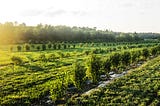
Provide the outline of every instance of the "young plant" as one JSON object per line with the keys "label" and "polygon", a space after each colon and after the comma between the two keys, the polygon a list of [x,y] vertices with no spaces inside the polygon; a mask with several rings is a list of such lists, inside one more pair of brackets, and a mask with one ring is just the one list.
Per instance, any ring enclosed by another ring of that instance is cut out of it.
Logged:
{"label": "young plant", "polygon": [[74,70],[74,77],[76,86],[78,89],[82,89],[84,87],[85,81],[86,72],[86,68],[79,63],[76,62],[73,67],[75,68],[73,68]]}
{"label": "young plant", "polygon": [[146,59],[149,57],[150,53],[148,49],[146,48],[142,50],[142,56]]}
{"label": "young plant", "polygon": [[131,53],[127,51],[123,53],[121,57],[122,61],[122,64],[125,66],[129,65],[131,61]]}
{"label": "young plant", "polygon": [[15,65],[22,65],[23,61],[22,58],[21,58],[17,56],[13,56],[12,55],[11,60]]}
{"label": "young plant", "polygon": [[27,44],[26,43],[24,47],[26,51],[30,51],[30,46]]}
{"label": "young plant", "polygon": [[95,55],[92,55],[89,62],[89,70],[91,74],[92,80],[93,78],[93,83],[97,83],[100,79],[100,75],[101,63],[100,58]]}
{"label": "young plant", "polygon": [[17,51],[21,51],[22,49],[22,48],[19,44],[17,47]]}

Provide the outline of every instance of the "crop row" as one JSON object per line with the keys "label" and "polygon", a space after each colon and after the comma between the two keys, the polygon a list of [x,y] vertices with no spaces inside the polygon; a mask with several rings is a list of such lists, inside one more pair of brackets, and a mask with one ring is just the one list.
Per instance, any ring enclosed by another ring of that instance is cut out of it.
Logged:
{"label": "crop row", "polygon": [[[155,46],[150,49],[143,48],[130,51],[131,50],[127,50],[124,52],[115,52],[103,60],[103,62],[101,61],[102,59],[94,55],[91,56],[90,59],[86,58],[88,61],[87,65],[84,61],[84,60],[80,62],[80,68],[75,68],[70,65],[69,66],[53,67],[49,68],[48,69],[50,61],[52,63],[50,60],[46,60],[44,62],[43,58],[45,59],[46,57],[41,58],[43,59],[41,60],[33,61],[30,63],[25,64],[21,65],[11,65],[11,67],[5,67],[1,69],[1,74],[2,72],[1,79],[1,90],[2,92],[0,93],[1,97],[0,100],[2,105],[12,104],[16,104],[20,103],[29,104],[41,98],[47,94],[51,96],[52,100],[55,101],[62,97],[66,95],[66,91],[68,87],[69,84],[73,83],[78,89],[83,87],[87,77],[91,79],[95,83],[99,82],[99,77],[100,75],[105,73],[106,74],[113,70],[115,71],[123,65],[126,66],[133,62],[137,61],[141,58],[147,59],[150,55],[154,55],[155,56],[159,54],[159,46]],[[40,64],[37,66],[42,66],[42,70],[33,71],[34,67],[30,67],[31,63],[33,65]],[[82,81],[80,80],[75,80],[78,79],[82,79],[80,78],[84,79]],[[79,70],[82,69],[82,74]],[[82,66],[86,66],[83,69]],[[79,74],[80,73],[80,76],[76,76]],[[89,74],[85,74],[87,73],[87,70]],[[130,57],[128,58],[125,57]]]}
{"label": "crop row", "polygon": [[121,105],[119,106],[128,105],[144,105],[159,106],[160,104],[160,74],[159,69],[160,71],[160,65],[159,60],[160,62],[160,56],[148,62],[139,68],[133,70],[128,74],[123,77],[120,78],[115,80],[109,84],[104,88],[100,88],[93,92],[89,95],[83,95],[79,97],[72,98],[70,102],[69,103],[73,105],[73,104],[80,105],[93,105],[91,106],[99,105],[103,106],[110,105]]}

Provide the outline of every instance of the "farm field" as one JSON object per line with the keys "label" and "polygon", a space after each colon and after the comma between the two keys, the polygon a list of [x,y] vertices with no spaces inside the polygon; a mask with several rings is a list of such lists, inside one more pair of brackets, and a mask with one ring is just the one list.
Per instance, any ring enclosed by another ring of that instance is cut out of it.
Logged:
{"label": "farm field", "polygon": [[0,3],[0,106],[160,106],[160,24],[160,14],[158,14],[160,9],[160,0],[85,0],[5,0],[1,0]]}
{"label": "farm field", "polygon": [[[42,105],[46,105],[50,100],[50,104],[62,104],[58,102],[63,101],[62,105],[63,104],[69,104],[72,102],[76,104],[79,104],[69,99],[76,94],[80,94],[86,90],[81,88],[87,86],[83,83],[86,81],[86,77],[93,81],[93,85],[97,86],[97,83],[101,80],[99,77],[101,74],[105,74],[109,77],[109,72],[113,71],[116,73],[120,73],[124,71],[131,64],[135,64],[139,61],[148,61],[143,66],[138,69],[139,75],[135,70],[131,75],[132,72],[124,77],[116,80],[104,89],[100,90],[100,92],[104,92],[103,96],[96,93],[88,97],[81,98],[81,102],[82,104],[105,105],[106,98],[109,103],[123,103],[125,102],[131,104],[133,101],[124,101],[120,99],[120,95],[118,95],[120,91],[126,89],[127,91],[122,91],[122,93],[125,98],[130,100],[131,96],[136,94],[128,94],[129,90],[125,87],[134,86],[135,90],[139,90],[139,86],[133,84],[141,84],[145,78],[148,82],[153,79],[151,78],[147,79],[149,74],[153,74],[155,80],[153,84],[158,83],[159,65],[160,57],[155,56],[158,56],[160,52],[158,43],[142,43],[138,44],[118,43],[120,44],[113,43],[107,44],[99,43],[91,44],[83,43],[75,44],[75,48],[72,43],[67,49],[63,44],[60,48],[53,49],[53,44],[50,49],[47,44],[45,50],[42,51],[43,47],[38,50],[34,47],[41,46],[43,45],[39,44],[35,44],[33,48],[30,44],[29,46],[30,48],[27,52],[26,46],[22,46],[23,49],[17,50],[19,45],[1,46],[0,57],[1,55],[0,62],[0,105],[35,105],[37,104]],[[150,104],[152,101],[158,104],[159,92],[159,85],[156,85],[154,94],[158,96],[151,101],[149,97],[145,97],[144,103]],[[77,82],[81,76],[77,76],[76,72],[75,67],[75,63],[79,64],[78,68],[86,71],[83,73],[77,72],[77,73],[84,76],[83,82]],[[73,92],[70,96],[67,92],[71,85],[74,86],[78,91]],[[142,102],[136,101],[139,96],[132,99],[136,105]],[[118,54],[121,57],[117,61],[114,57]],[[50,96],[48,100],[44,101],[43,100],[46,96]],[[147,92],[153,96],[151,91],[145,88]],[[121,85],[122,89],[114,89]],[[97,73],[95,74],[100,75],[95,77],[94,69]],[[102,104],[101,104],[95,101],[102,101]],[[138,83],[134,82],[137,78]],[[150,61],[154,56],[156,58]],[[146,76],[140,75],[146,73]],[[110,63],[106,63],[108,59]],[[154,85],[151,84],[150,89]],[[129,55],[124,54],[129,52]],[[117,95],[114,100],[114,95]],[[12,46],[12,52],[10,48]],[[128,56],[128,59],[124,58]],[[150,66],[146,65],[150,63]],[[150,70],[154,70],[151,73]],[[130,81],[127,84],[126,81]],[[112,89],[110,93],[110,88]],[[134,93],[136,91],[131,91]],[[112,90],[116,90],[116,92]]]}
{"label": "farm field", "polygon": [[100,88],[94,91],[89,94],[85,94],[81,96],[74,98],[72,98],[72,103],[74,104],[85,105],[89,106],[88,105],[96,106],[95,105],[105,106],[107,105],[111,106],[113,105],[124,106],[124,104],[128,106],[129,105],[133,105],[152,106],[159,106],[160,104],[160,56],[159,56],[155,58],[151,60],[150,60],[141,66],[135,69],[130,70],[128,74],[120,78],[116,79],[109,84],[105,87],[104,88]]}

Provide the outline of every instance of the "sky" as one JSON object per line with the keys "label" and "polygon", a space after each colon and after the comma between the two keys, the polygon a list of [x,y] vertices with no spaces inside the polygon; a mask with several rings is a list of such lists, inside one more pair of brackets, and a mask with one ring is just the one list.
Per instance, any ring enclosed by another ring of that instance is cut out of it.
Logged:
{"label": "sky", "polygon": [[27,24],[25,25],[36,25],[40,23],[44,24],[57,25],[77,26],[82,27],[97,27],[97,29],[105,30],[106,29],[114,31],[123,32],[155,32],[160,33],[160,0],[0,0],[0,23],[3,23],[7,21],[22,23],[23,22]]}

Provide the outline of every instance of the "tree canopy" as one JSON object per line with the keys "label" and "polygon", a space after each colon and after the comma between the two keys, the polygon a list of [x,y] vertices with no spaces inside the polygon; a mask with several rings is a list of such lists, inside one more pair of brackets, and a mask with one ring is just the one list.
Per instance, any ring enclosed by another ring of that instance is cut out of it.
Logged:
{"label": "tree canopy", "polygon": [[19,24],[16,22],[6,22],[3,24],[0,23],[0,42],[3,43],[36,43],[55,42],[129,42],[140,41],[146,39],[160,39],[160,34],[156,33],[129,33],[115,32],[107,30],[97,30],[96,27],[92,28],[84,27],[79,27],[73,26],[75,27],[63,26],[59,26],[45,25],[39,24],[36,26],[28,26],[24,23]]}

